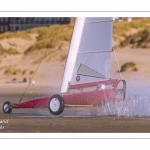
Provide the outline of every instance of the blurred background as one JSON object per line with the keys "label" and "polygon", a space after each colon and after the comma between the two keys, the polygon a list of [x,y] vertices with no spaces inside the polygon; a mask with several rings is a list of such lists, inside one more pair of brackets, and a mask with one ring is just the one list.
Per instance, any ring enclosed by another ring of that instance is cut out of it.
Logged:
{"label": "blurred background", "polygon": [[[49,93],[55,93],[59,92],[60,87],[64,69],[66,59],[71,38],[75,20],[75,17],[16,17],[0,17],[0,90],[1,96],[6,93],[10,92],[13,93],[18,93],[18,89],[22,93],[27,85],[30,81],[45,52],[47,52],[42,62],[35,75],[33,80],[30,85],[31,90],[29,90],[28,94],[39,93],[42,97]],[[113,39],[112,37],[114,52],[112,54],[112,78],[121,78],[120,71],[123,78],[126,79],[130,78],[143,79],[147,78],[149,81],[150,75],[150,66],[149,68],[150,60],[149,58],[150,54],[150,18],[144,17],[115,17],[113,25]],[[120,63],[118,68],[117,60]],[[52,42],[51,41],[54,35],[55,36]],[[36,89],[39,89],[37,93]]]}

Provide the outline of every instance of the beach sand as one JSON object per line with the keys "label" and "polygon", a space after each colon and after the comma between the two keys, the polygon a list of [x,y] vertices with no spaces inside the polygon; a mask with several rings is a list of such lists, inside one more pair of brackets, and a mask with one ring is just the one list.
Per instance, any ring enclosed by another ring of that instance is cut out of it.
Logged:
{"label": "beach sand", "polygon": [[[150,118],[142,116],[136,116],[132,117],[124,116],[100,115],[96,114],[97,108],[79,108],[73,107],[75,108],[66,108],[62,114],[58,116],[54,116],[50,114],[48,108],[42,109],[14,109],[11,114],[4,114],[0,108],[0,131],[0,132],[9,133],[15,132],[24,133],[36,133],[40,132],[53,133],[105,133],[119,133],[117,132],[127,133],[150,132]],[[34,78],[35,82],[34,86],[29,85],[23,97],[22,101],[25,101],[37,98],[44,97],[50,97],[51,95],[59,93],[60,88],[64,69],[63,64],[66,62],[56,62],[54,63],[42,63],[36,74]],[[132,61],[136,63],[139,69],[136,73],[139,78],[147,76],[148,81],[150,78],[150,68],[147,66],[150,62],[149,55],[150,57],[150,49],[132,49],[134,50],[126,49],[122,50],[118,50],[116,51],[120,65],[128,61]],[[29,81],[27,76],[27,83],[9,83],[14,76],[10,75],[3,75],[0,79],[0,107],[1,109],[4,102],[7,101],[18,103],[28,85]],[[112,64],[112,73],[114,78],[120,78],[115,58],[113,53]],[[126,72],[122,74],[125,79],[130,79],[130,77],[133,77],[134,72]],[[15,76],[19,82],[24,77],[22,76]],[[32,69],[35,69],[37,64],[35,65],[31,65]]]}

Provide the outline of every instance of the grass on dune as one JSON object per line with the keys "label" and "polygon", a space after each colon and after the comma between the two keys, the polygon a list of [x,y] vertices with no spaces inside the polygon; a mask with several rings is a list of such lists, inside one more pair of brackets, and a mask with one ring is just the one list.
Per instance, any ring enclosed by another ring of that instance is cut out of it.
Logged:
{"label": "grass on dune", "polygon": [[[74,25],[72,24],[69,24],[65,25],[53,25],[46,27],[40,27],[31,29],[26,31],[28,33],[37,33],[40,35],[37,37],[37,41],[43,40],[43,39],[47,38],[51,38],[55,35],[55,41],[56,40],[64,40],[69,41],[70,39],[71,33],[72,35],[72,30]],[[55,34],[56,32],[57,30],[57,32],[56,36]]]}
{"label": "grass on dune", "polygon": [[145,27],[150,25],[150,18],[142,18],[144,19],[134,20],[130,22],[115,22],[113,25],[113,34],[116,34],[122,36],[126,36],[126,33],[132,29],[134,29],[145,28]]}
{"label": "grass on dune", "polygon": [[135,63],[133,62],[128,62],[124,63],[121,67],[120,73],[121,72],[122,72],[126,71],[130,69],[130,71],[137,71],[138,69]]}
{"label": "grass on dune", "polygon": [[[54,25],[47,27],[43,27],[35,28],[28,30],[27,29],[27,33],[38,33],[39,35],[37,38],[37,42],[29,48],[26,50],[25,54],[27,54],[32,51],[37,50],[44,48],[54,48],[59,47],[62,43],[62,41],[70,41],[73,29],[74,24],[69,24],[65,25]],[[129,35],[130,30],[134,29],[138,30],[144,28],[145,28],[150,25],[150,18],[142,18],[144,19],[134,20],[130,22],[115,22],[113,25],[113,35],[117,35],[117,38],[122,37],[127,38]],[[51,42],[51,40],[55,34],[54,40]],[[57,31],[57,33],[55,36],[56,31]],[[58,29],[58,31],[56,30]],[[120,42],[122,42],[121,40]]]}
{"label": "grass on dune", "polygon": [[6,38],[22,38],[26,40],[32,40],[32,39],[28,33],[25,32],[27,31],[18,31],[16,32],[6,32],[2,34],[0,34],[0,40]]}
{"label": "grass on dune", "polygon": [[130,45],[134,48],[149,48],[150,46],[150,28],[145,28],[132,35],[130,35],[124,40],[120,43],[120,47],[125,47],[126,45]]}
{"label": "grass on dune", "polygon": [[0,56],[3,55],[7,54],[10,55],[14,55],[19,54],[17,50],[12,48],[6,49],[4,49],[1,45],[0,43]]}
{"label": "grass on dune", "polygon": [[[44,48],[54,48],[58,46],[58,47],[60,46],[62,41],[70,41],[73,29],[74,24],[68,24],[66,25],[55,25],[47,27],[41,27],[28,30],[27,29],[27,33],[34,33],[34,32],[39,34],[39,36],[37,38],[37,42],[29,48],[26,50],[25,54],[27,54],[32,51],[34,50],[38,50]],[[119,36],[127,37],[128,36],[127,33],[128,32],[132,29],[136,29],[143,28],[147,25],[150,25],[150,18],[142,18],[144,19],[136,20],[135,20],[131,22],[115,22],[113,25],[113,34]],[[53,41],[52,43],[51,40],[55,34],[55,33],[57,30],[58,28],[58,31]]]}
{"label": "grass on dune", "polygon": [[[45,48],[59,48],[62,44],[63,41],[70,41],[74,25],[72,22],[71,24],[57,25],[53,25],[45,27],[38,27],[22,31],[12,32],[8,32],[1,34],[0,35],[0,40],[6,38],[22,38],[28,40],[32,40],[30,34],[35,33],[39,35],[36,38],[36,43],[34,44],[25,51],[25,54],[27,54],[33,51],[38,50]],[[128,37],[130,32],[132,29],[136,29],[138,32],[140,29],[144,29],[145,27],[149,27],[150,23],[150,18],[144,18],[142,19],[136,20],[129,22],[117,22],[113,23],[113,36],[114,40],[118,40],[119,44],[126,38]],[[51,41],[53,37],[54,37],[53,41],[51,43]],[[0,47],[0,51],[2,51],[2,47]],[[57,33],[55,32],[57,31]],[[56,33],[56,35],[54,34]],[[55,38],[54,36],[55,35]],[[121,38],[122,37],[124,38]]]}
{"label": "grass on dune", "polygon": [[47,27],[41,27],[28,30],[27,29],[27,33],[38,33],[39,36],[37,38],[37,42],[25,51],[25,54],[27,54],[32,51],[37,50],[44,48],[54,48],[59,47],[62,43],[62,41],[70,41],[72,33],[73,27],[75,25],[71,24],[66,24],[68,25],[55,25]]}

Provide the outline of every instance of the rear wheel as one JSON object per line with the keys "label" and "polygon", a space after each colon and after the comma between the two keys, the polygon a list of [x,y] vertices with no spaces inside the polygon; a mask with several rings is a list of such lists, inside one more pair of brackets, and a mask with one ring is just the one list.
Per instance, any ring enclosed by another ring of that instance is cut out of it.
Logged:
{"label": "rear wheel", "polygon": [[11,104],[9,101],[6,101],[3,105],[3,112],[8,114],[11,113],[12,109]]}
{"label": "rear wheel", "polygon": [[52,96],[49,101],[48,106],[50,113],[54,115],[58,115],[62,113],[64,109],[64,100],[63,99],[60,95],[56,94]]}

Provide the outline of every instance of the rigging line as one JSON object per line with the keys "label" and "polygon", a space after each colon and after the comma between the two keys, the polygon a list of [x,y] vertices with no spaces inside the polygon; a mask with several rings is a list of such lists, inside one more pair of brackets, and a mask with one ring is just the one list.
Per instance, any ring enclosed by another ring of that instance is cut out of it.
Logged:
{"label": "rigging line", "polygon": [[[28,88],[31,82],[37,71],[45,56],[47,52],[48,48],[47,48],[42,58],[41,59],[41,60],[38,65],[32,77],[31,78],[31,79],[28,84],[26,88],[19,101],[19,103],[20,103],[22,99]],[[59,28],[61,24],[62,23],[60,23],[57,29],[56,30],[56,31],[50,42],[50,44],[51,44],[53,40],[56,35],[56,33],[57,33]]]}
{"label": "rigging line", "polygon": [[113,49],[115,56],[118,68],[118,69],[121,79],[123,79],[122,73],[121,73],[119,64],[117,56],[115,50]]}

